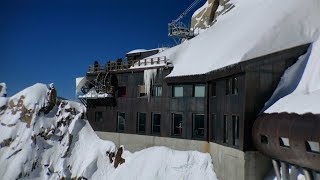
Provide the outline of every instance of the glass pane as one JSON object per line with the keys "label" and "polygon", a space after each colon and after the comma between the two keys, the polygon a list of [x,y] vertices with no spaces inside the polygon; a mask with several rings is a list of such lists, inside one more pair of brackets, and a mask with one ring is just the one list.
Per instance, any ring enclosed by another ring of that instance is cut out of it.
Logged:
{"label": "glass pane", "polygon": [[152,132],[155,133],[160,133],[160,123],[161,115],[159,114],[153,114],[152,121]]}
{"label": "glass pane", "polygon": [[154,90],[153,95],[155,96],[159,96],[157,97],[162,96],[162,86],[154,86]]}
{"label": "glass pane", "polygon": [[212,85],[212,96],[216,96],[216,82],[213,82]]}
{"label": "glass pane", "polygon": [[182,119],[182,115],[180,114],[173,114],[173,134],[176,135],[180,135],[181,137],[183,128]]}
{"label": "glass pane", "polygon": [[194,97],[205,97],[205,86],[195,86],[194,93]]}
{"label": "glass pane", "polygon": [[237,82],[237,78],[235,77],[236,78],[232,78],[232,94],[238,94]]}
{"label": "glass pane", "polygon": [[125,113],[118,113],[118,131],[124,131],[125,121]]}
{"label": "glass pane", "polygon": [[224,132],[223,141],[224,143],[228,143],[228,135],[229,137],[228,132],[228,119],[227,115],[224,115]]}
{"label": "glass pane", "polygon": [[146,117],[146,113],[138,113],[138,132],[145,132],[145,127]]}
{"label": "glass pane", "polygon": [[233,126],[233,145],[238,146],[239,144],[239,116],[232,116]]}
{"label": "glass pane", "polygon": [[95,112],[95,121],[98,122],[102,122],[103,120],[103,116],[102,112]]}
{"label": "glass pane", "polygon": [[193,135],[194,137],[198,137],[200,138],[204,137],[204,115],[202,115],[196,114],[198,115],[194,115],[193,130]]}
{"label": "glass pane", "polygon": [[175,97],[183,97],[183,87],[179,86],[174,86],[174,90],[173,95]]}

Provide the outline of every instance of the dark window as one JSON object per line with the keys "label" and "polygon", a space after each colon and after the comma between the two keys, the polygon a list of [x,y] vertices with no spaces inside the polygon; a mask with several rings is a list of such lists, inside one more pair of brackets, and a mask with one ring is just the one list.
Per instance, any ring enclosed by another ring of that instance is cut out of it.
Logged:
{"label": "dark window", "polygon": [[160,134],[160,126],[161,114],[153,113],[152,116],[152,133],[155,134]]}
{"label": "dark window", "polygon": [[126,95],[126,86],[120,86],[118,89],[118,97],[125,97]]}
{"label": "dark window", "polygon": [[203,138],[204,136],[204,115],[202,114],[193,114],[193,137],[198,138]]}
{"label": "dark window", "polygon": [[183,87],[181,86],[173,86],[173,93],[172,91],[173,95],[172,93],[173,97],[183,97]]}
{"label": "dark window", "polygon": [[260,142],[263,144],[268,144],[268,137],[265,135],[260,135]]}
{"label": "dark window", "polygon": [[172,135],[178,136],[182,136],[183,129],[183,125],[182,114],[177,114],[173,113],[172,116]]}
{"label": "dark window", "polygon": [[214,125],[216,121],[216,114],[212,114],[211,117],[211,139],[214,140],[215,139],[214,134]]}
{"label": "dark window", "polygon": [[193,95],[195,97],[205,97],[205,85],[196,85],[194,86]]}
{"label": "dark window", "polygon": [[216,95],[216,82],[213,82],[212,85],[212,90],[211,94],[214,98]]}
{"label": "dark window", "polygon": [[280,146],[285,147],[290,147],[290,145],[289,138],[280,137],[279,140]]}
{"label": "dark window", "polygon": [[229,130],[228,127],[229,129],[228,124],[229,124],[228,121],[228,116],[226,115],[224,115],[223,124],[223,141],[224,143],[228,143],[229,134]]}
{"label": "dark window", "polygon": [[239,116],[232,115],[234,116],[232,116],[233,132],[233,145],[235,146],[239,146]]}
{"label": "dark window", "polygon": [[145,126],[146,122],[146,113],[137,113],[137,120],[138,124],[137,125],[138,133],[145,133],[145,129],[146,125]]}
{"label": "dark window", "polygon": [[156,86],[153,86],[153,96],[160,97],[162,96],[162,86],[158,85],[154,85]]}
{"label": "dark window", "polygon": [[231,85],[232,87],[231,83],[231,79],[226,79],[226,87],[225,91],[226,89],[225,94],[227,95],[231,94]]}
{"label": "dark window", "polygon": [[238,82],[237,77],[233,77],[232,80],[232,94],[238,94],[237,82],[237,80]]}
{"label": "dark window", "polygon": [[125,113],[119,112],[117,114],[117,131],[119,132],[123,132],[125,128]]}
{"label": "dark window", "polygon": [[103,113],[101,112],[95,112],[95,121],[98,122],[102,122],[103,120]]}
{"label": "dark window", "polygon": [[142,97],[146,96],[146,92],[145,85],[139,85],[138,88],[138,97]]}
{"label": "dark window", "polygon": [[319,154],[320,153],[320,149],[319,142],[310,141],[306,141],[305,143],[306,145],[306,149],[308,152],[317,153]]}

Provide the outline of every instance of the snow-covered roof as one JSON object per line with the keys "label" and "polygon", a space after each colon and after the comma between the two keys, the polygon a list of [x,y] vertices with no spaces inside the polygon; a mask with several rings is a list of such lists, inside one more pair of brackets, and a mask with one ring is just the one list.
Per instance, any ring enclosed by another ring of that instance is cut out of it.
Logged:
{"label": "snow-covered roof", "polygon": [[317,41],[313,43],[309,50],[307,54],[303,55],[298,62],[297,62],[285,72],[279,84],[274,93],[270,99],[266,104],[267,108],[266,107],[265,113],[277,113],[284,112],[301,114],[310,113],[316,114],[320,114],[320,105],[319,107],[320,94],[320,36]]}
{"label": "snow-covered roof", "polygon": [[136,49],[131,51],[125,54],[131,54],[145,52],[157,50],[160,52],[165,51],[163,50],[168,49],[164,47],[162,48],[158,48],[152,49],[146,50],[148,49]]}
{"label": "snow-covered roof", "polygon": [[167,76],[180,76],[202,74],[250,59],[315,41],[320,31],[320,2],[317,0],[280,0],[244,0],[233,1],[235,6],[232,10],[218,17],[217,22],[206,31],[194,38],[170,49],[160,52],[157,56],[165,56],[173,63],[174,67],[173,71]]}

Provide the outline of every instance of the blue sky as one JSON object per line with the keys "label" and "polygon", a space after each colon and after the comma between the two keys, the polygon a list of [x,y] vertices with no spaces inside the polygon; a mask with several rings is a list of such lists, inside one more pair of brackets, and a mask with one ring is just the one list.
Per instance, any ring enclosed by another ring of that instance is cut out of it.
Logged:
{"label": "blue sky", "polygon": [[[93,1],[81,0],[0,0],[0,82],[6,82],[8,87],[8,94],[12,95],[29,86],[39,82],[47,84],[51,82],[55,83],[59,96],[75,99],[75,78],[85,75],[88,65],[93,63],[94,59],[104,64],[107,60],[125,56],[126,52],[135,49],[144,48],[146,49],[159,47],[163,45],[173,45],[174,41],[167,36],[167,23],[176,17],[194,1],[192,0],[162,0],[158,1],[142,0],[91,0]],[[204,0],[197,6],[201,6],[205,2]],[[189,17],[193,14],[190,12]]]}

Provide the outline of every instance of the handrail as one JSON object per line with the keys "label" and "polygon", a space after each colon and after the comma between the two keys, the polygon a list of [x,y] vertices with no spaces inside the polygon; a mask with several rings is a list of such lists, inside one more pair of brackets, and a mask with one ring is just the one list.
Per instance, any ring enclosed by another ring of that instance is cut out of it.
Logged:
{"label": "handrail", "polygon": [[147,58],[140,60],[121,61],[112,61],[114,62],[109,61],[106,65],[98,65],[100,64],[93,65],[89,65],[88,69],[88,73],[94,73],[107,72],[115,70],[123,70],[128,69],[132,67],[137,67],[150,65],[159,64],[167,64],[167,60],[166,56],[160,56],[162,57]]}

